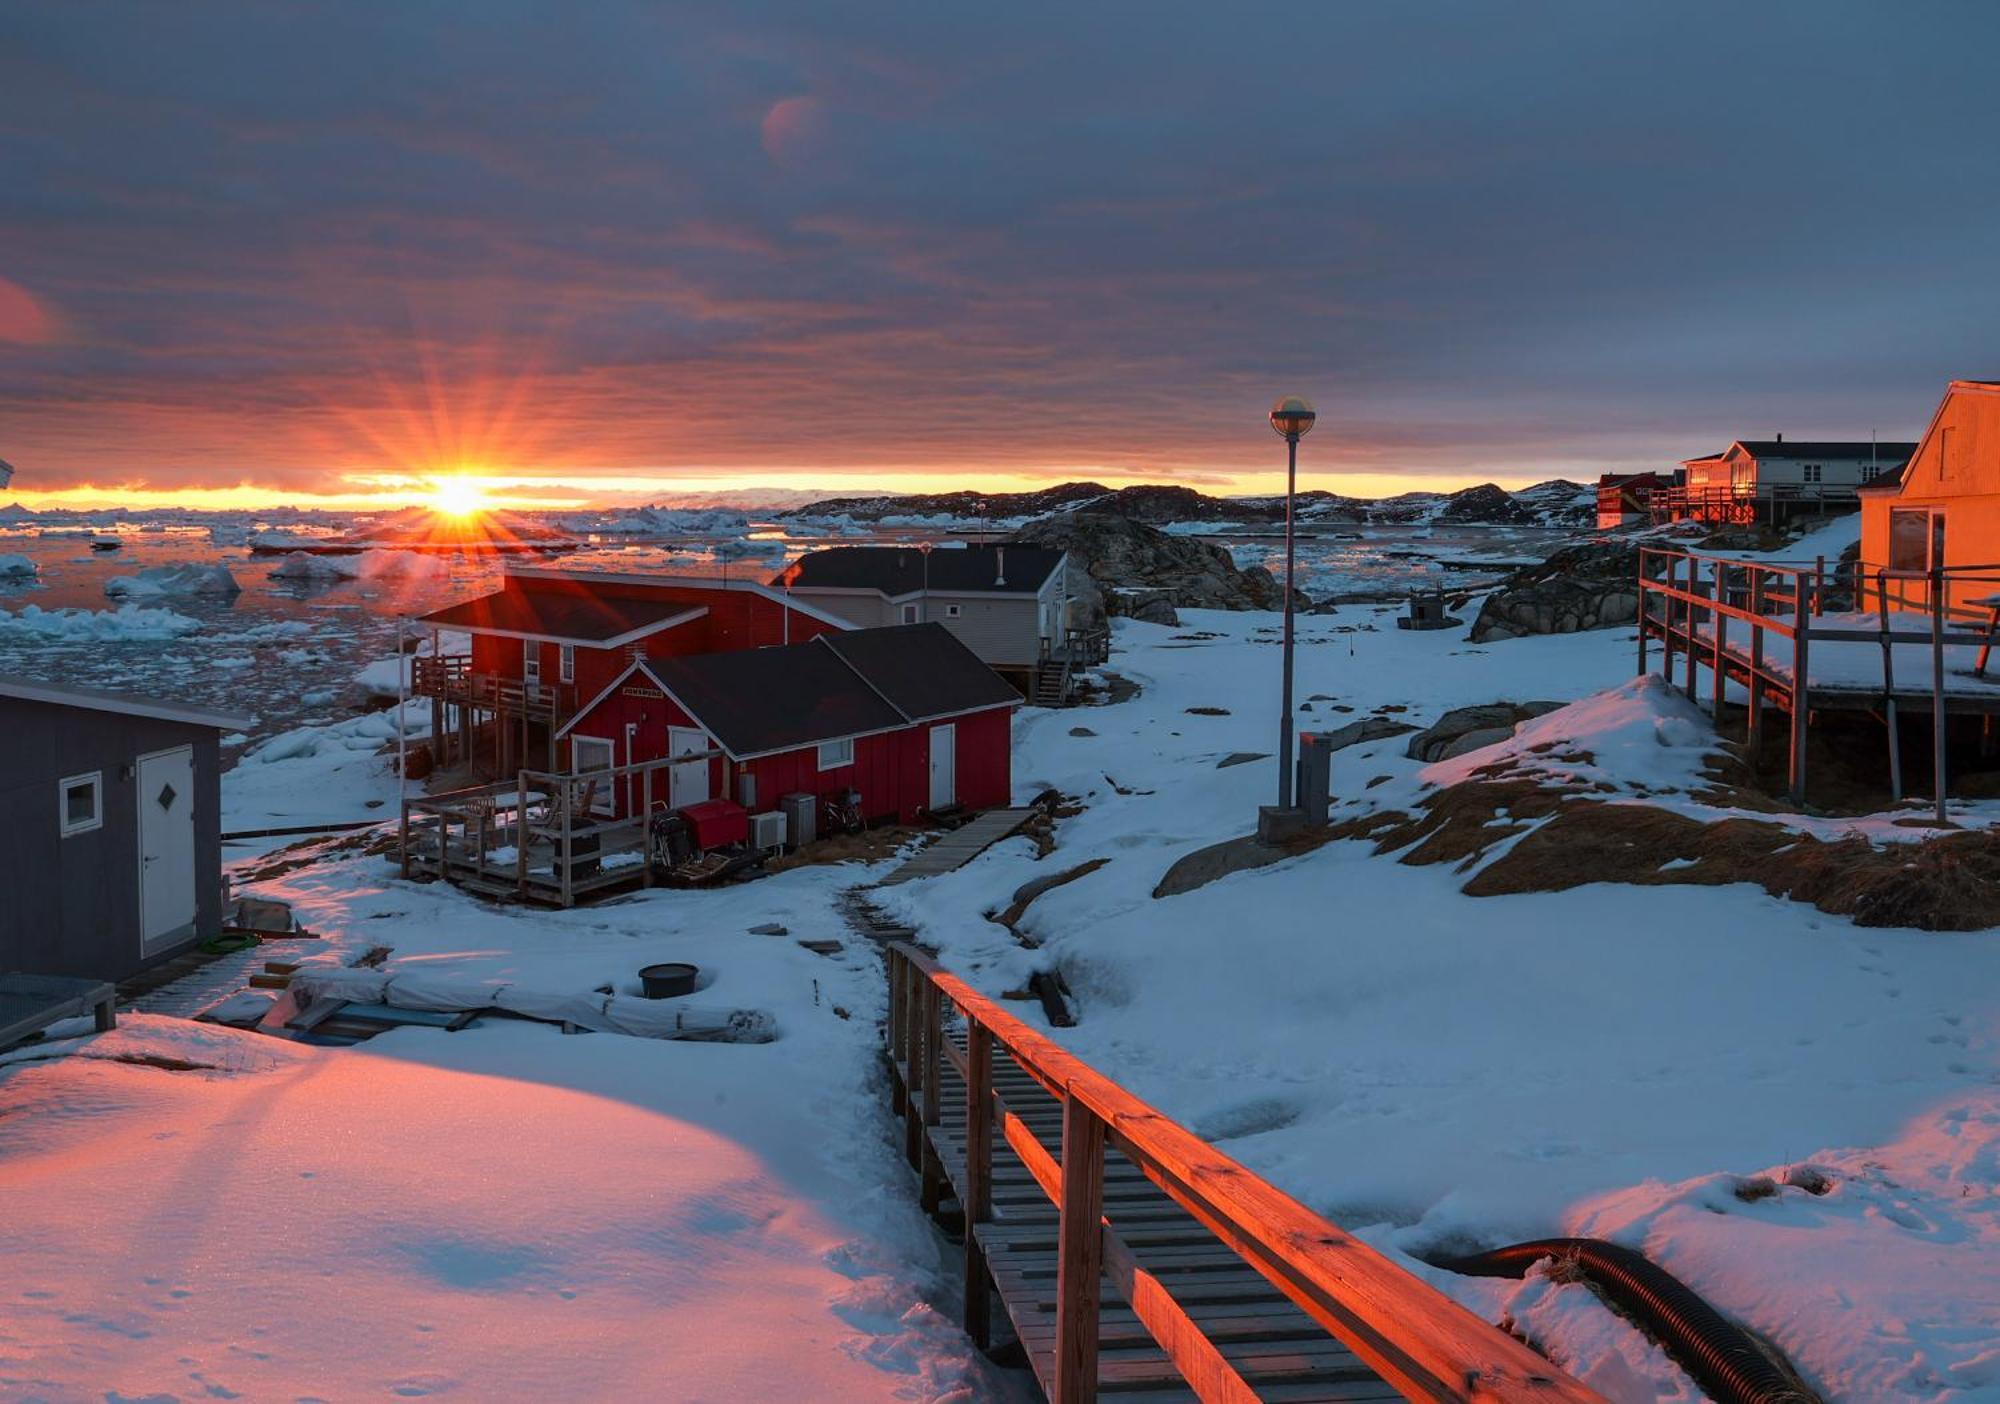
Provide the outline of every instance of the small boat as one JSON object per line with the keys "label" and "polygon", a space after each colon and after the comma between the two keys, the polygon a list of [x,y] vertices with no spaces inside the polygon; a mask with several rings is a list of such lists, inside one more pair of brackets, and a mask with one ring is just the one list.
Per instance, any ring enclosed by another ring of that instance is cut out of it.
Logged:
{"label": "small boat", "polygon": [[91,540],[90,549],[95,552],[108,552],[122,549],[122,541],[115,537],[98,537]]}

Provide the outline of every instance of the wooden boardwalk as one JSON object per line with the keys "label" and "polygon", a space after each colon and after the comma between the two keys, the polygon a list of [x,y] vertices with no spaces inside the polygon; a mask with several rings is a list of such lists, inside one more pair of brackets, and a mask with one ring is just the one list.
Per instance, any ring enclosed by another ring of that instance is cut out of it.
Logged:
{"label": "wooden boardwalk", "polygon": [[[1147,1179],[1126,1155],[1108,1150],[1104,1173],[1104,1216],[1144,1270],[1160,1281],[1260,1399],[1292,1401],[1391,1401],[1403,1396]],[[1015,1150],[1003,1141],[994,1147],[991,1220],[973,1227],[999,1300],[1045,1391],[1054,1389],[1060,1213]],[[1108,1276],[1099,1285],[1098,1390],[1155,1404],[1199,1398]],[[1002,1101],[1033,1134],[1053,1160],[1060,1157],[1062,1111],[1057,1101],[1004,1052],[994,1057],[993,1082]],[[949,1059],[943,1066],[941,1121],[928,1138],[951,1197],[964,1203],[966,1124],[964,1082]]]}
{"label": "wooden boardwalk", "polygon": [[1029,808],[1009,808],[986,811],[968,823],[943,835],[883,878],[876,886],[891,886],[956,870],[993,845],[1018,831],[1034,811]]}
{"label": "wooden boardwalk", "polygon": [[977,1343],[988,1345],[996,1305],[1013,1327],[1039,1383],[1055,1404],[1081,1404],[1104,1394],[1144,1401],[1384,1401],[1401,1398],[1515,1404],[1603,1404],[1599,1397],[1496,1327],[1484,1322],[1149,1107],[960,981],[911,945],[887,945],[891,1001],[887,1031],[895,1111],[905,1119],[905,1153],[920,1173],[925,1210],[965,1230],[965,1325]]}

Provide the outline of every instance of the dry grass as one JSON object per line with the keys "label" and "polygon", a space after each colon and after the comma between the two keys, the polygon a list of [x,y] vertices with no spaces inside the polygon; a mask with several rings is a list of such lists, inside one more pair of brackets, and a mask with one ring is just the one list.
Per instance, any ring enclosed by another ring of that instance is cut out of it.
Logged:
{"label": "dry grass", "polygon": [[1708,822],[1643,803],[1609,803],[1580,792],[1545,789],[1521,779],[1471,780],[1428,797],[1417,817],[1391,813],[1349,822],[1342,837],[1371,837],[1381,853],[1401,850],[1401,861],[1416,864],[1448,862],[1470,869],[1506,839],[1516,840],[1469,877],[1462,890],[1473,897],[1559,891],[1594,882],[1621,882],[1636,886],[1756,884],[1772,895],[1801,901],[1864,926],[1893,926],[1932,930],[1980,930],[2000,925],[2000,835],[1970,831],[1878,847],[1859,835],[1828,841],[1799,834],[1774,821],[1734,817]]}

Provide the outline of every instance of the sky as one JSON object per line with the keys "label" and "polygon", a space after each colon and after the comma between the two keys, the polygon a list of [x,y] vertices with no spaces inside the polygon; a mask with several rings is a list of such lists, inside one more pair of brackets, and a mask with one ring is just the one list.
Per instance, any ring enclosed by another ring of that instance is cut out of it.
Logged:
{"label": "sky", "polygon": [[697,490],[1022,488],[1082,477],[1256,492],[1282,482],[1283,448],[1263,422],[1276,394],[1307,394],[1322,417],[1300,453],[1304,484],[1364,494],[1658,466],[1750,436],[1915,438],[1949,378],[2000,375],[2000,194],[1991,135],[2000,128],[2000,7],[1974,0],[1897,3],[1180,3],[519,3],[515,0],[252,4],[29,0],[0,9],[0,448],[23,502],[359,503],[403,497],[437,474],[472,473],[514,501],[628,501]]}

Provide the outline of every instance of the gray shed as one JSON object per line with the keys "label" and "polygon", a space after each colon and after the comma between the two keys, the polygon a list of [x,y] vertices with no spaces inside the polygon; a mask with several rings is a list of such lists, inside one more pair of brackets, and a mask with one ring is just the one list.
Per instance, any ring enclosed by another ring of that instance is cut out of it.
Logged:
{"label": "gray shed", "polygon": [[0,676],[0,860],[6,874],[0,910],[0,970],[116,981],[218,933],[222,919],[219,734],[247,728],[250,718],[151,699]]}

